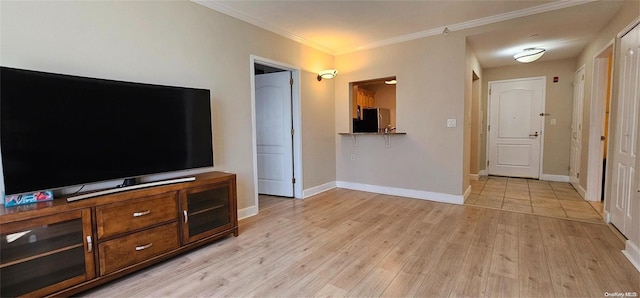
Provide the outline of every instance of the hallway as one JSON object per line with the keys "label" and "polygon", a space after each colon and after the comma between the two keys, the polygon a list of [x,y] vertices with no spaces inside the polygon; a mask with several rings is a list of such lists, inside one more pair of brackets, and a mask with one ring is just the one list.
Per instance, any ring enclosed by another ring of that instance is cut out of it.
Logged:
{"label": "hallway", "polygon": [[603,223],[602,208],[602,203],[585,201],[569,183],[544,181],[529,179],[500,177],[490,176],[477,181],[471,181],[471,194],[464,204],[545,216],[563,219],[568,219],[588,222]]}

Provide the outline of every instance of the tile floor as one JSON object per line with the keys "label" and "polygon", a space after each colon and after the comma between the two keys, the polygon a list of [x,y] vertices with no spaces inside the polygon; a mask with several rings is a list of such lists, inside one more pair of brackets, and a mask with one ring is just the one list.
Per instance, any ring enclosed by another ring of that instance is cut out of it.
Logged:
{"label": "tile floor", "polygon": [[603,223],[602,213],[595,208],[602,208],[602,204],[597,203],[593,205],[583,199],[570,183],[544,181],[529,179],[498,177],[484,177],[477,181],[471,181],[471,194],[464,204],[540,215],[558,218]]}

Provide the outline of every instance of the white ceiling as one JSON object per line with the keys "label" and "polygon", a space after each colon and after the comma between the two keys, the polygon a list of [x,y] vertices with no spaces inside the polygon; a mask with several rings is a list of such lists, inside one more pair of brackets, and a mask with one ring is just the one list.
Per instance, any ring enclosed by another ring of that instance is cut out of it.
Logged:
{"label": "white ceiling", "polygon": [[542,46],[548,50],[541,60],[551,60],[575,57],[587,43],[590,38],[612,18],[622,5],[622,1],[535,1],[521,0],[499,1],[476,0],[466,1],[372,1],[364,0],[320,1],[307,0],[287,1],[257,0],[237,1],[192,0],[195,2],[300,42],[328,53],[337,55],[438,34],[446,27],[453,31],[559,10],[562,14],[546,14],[518,27],[506,26],[499,30],[471,36],[467,39],[485,68],[515,64],[512,55],[524,46]]}

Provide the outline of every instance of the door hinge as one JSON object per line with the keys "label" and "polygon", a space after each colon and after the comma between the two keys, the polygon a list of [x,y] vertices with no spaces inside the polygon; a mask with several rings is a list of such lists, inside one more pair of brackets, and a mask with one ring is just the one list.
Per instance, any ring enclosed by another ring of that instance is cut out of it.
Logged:
{"label": "door hinge", "polygon": [[292,127],[291,132],[292,137],[293,136],[295,131],[294,130]]}
{"label": "door hinge", "polygon": [[580,173],[576,173],[576,178],[580,178]]}
{"label": "door hinge", "polygon": [[493,89],[489,89],[489,95],[491,95],[491,90]]}
{"label": "door hinge", "polygon": [[581,80],[584,81],[585,77],[585,76],[586,75],[582,74]]}
{"label": "door hinge", "polygon": [[487,166],[489,166],[490,162],[491,161],[487,160]]}
{"label": "door hinge", "polygon": [[490,131],[490,125],[488,125],[488,131]]}
{"label": "door hinge", "polygon": [[293,78],[290,78],[290,85],[293,85],[294,81]]}
{"label": "door hinge", "polygon": [[294,178],[292,178],[292,183],[295,184],[296,183],[296,179]]}

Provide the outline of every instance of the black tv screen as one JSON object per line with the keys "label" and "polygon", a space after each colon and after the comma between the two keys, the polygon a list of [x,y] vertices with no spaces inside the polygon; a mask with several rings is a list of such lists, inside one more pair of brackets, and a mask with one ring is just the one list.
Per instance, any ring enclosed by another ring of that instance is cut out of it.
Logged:
{"label": "black tv screen", "polygon": [[14,194],[65,187],[109,180],[130,178],[159,173],[213,166],[210,90],[164,86],[90,78],[0,67],[0,142],[5,190],[5,194]]}

